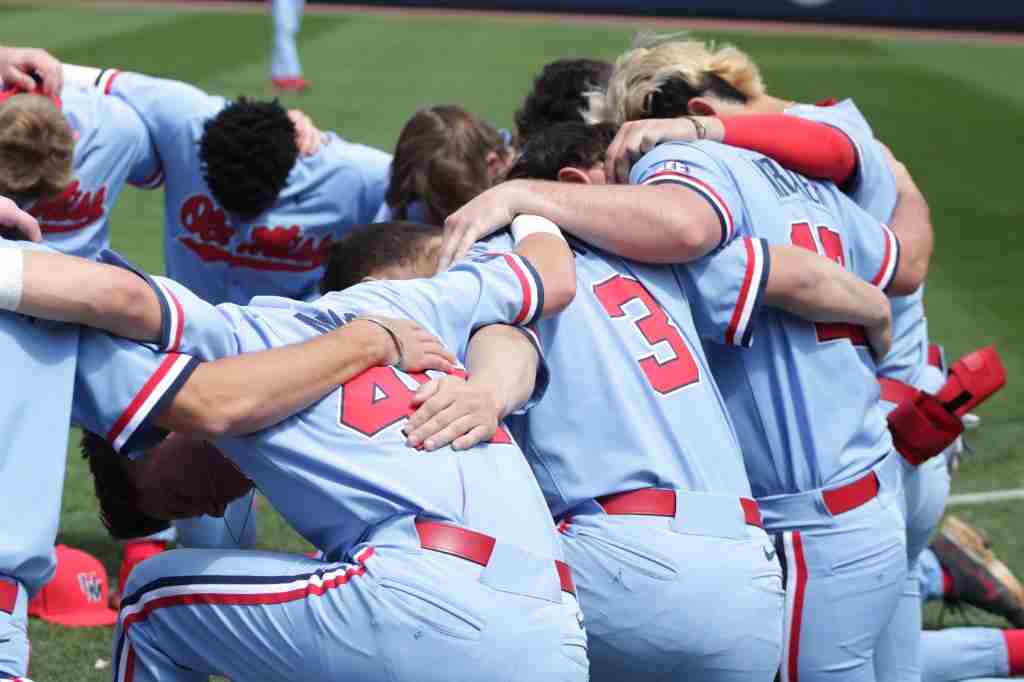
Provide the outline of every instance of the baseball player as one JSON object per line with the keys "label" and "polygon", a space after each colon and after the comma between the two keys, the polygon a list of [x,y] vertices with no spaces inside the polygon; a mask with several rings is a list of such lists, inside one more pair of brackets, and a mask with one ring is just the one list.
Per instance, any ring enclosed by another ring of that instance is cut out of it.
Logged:
{"label": "baseball player", "polygon": [[272,0],[273,38],[271,69],[271,84],[277,90],[284,92],[301,92],[309,87],[309,82],[304,78],[296,44],[296,40],[301,24],[305,6],[305,0]]}
{"label": "baseball player", "polygon": [[[136,113],[125,103],[106,97],[94,90],[72,87],[56,89],[48,104],[41,98],[18,96],[37,89],[34,83],[26,88],[22,80],[12,80],[0,95],[0,109],[7,143],[33,149],[33,154],[5,154],[0,175],[30,176],[29,168],[36,169],[44,182],[17,194],[21,205],[39,221],[47,242],[63,252],[90,258],[109,246],[109,215],[126,182],[141,187],[155,187],[161,182],[160,167],[146,127]],[[73,145],[73,164],[70,177],[61,170],[46,170],[46,163],[38,160],[63,157]],[[4,52],[17,51],[13,48],[0,48],[0,62],[9,61]],[[60,115],[47,110],[52,108],[63,114],[64,124],[59,124]],[[45,95],[49,89],[44,85],[39,92]]]}
{"label": "baseball player", "polygon": [[[369,222],[381,206],[389,172],[390,156],[374,149],[344,141],[332,133],[325,134],[322,148],[312,156],[299,156],[294,140],[295,128],[285,111],[275,103],[229,102],[179,82],[112,70],[102,71],[64,66],[70,82],[90,83],[134,108],[156,141],[156,158],[165,176],[165,260],[168,276],[187,285],[207,301],[246,303],[255,295],[271,294],[303,299],[315,296],[330,243],[354,224]],[[253,546],[257,528],[249,499],[234,503],[223,521],[204,519],[177,523],[179,541],[188,546],[207,547]]]}
{"label": "baseball player", "polygon": [[150,131],[165,178],[165,256],[168,276],[183,283],[207,301],[246,303],[254,296],[269,294],[299,299],[315,298],[328,246],[352,225],[370,222],[380,207],[387,184],[390,156],[377,150],[345,141],[329,132],[317,155],[299,157],[293,124],[279,105],[246,100],[228,101],[183,83],[137,74],[64,65],[67,79],[77,83],[88,83],[133,107]]}
{"label": "baseball player", "polygon": [[[523,444],[562,531],[567,554],[575,564],[590,638],[592,674],[594,679],[772,679],[777,671],[781,630],[775,551],[749,514],[742,529],[747,486],[739,446],[698,340],[703,336],[747,346],[747,327],[761,301],[779,305],[780,281],[826,261],[792,246],[768,252],[759,240],[738,240],[713,257],[694,265],[700,290],[681,297],[678,282],[685,268],[653,267],[610,256],[595,247],[575,242],[579,293],[573,305],[558,318],[537,325],[546,359],[555,377],[573,368],[574,381],[553,382],[546,395],[512,429]],[[537,133],[509,175],[560,179],[586,191],[599,182],[604,151],[614,136],[614,127],[564,124]],[[677,188],[601,186],[599,205],[585,219],[628,222],[638,231],[668,232],[686,218],[674,208]],[[497,186],[451,217],[450,224],[481,203],[493,210],[503,188],[526,188],[515,181]],[[561,216],[568,220],[586,201],[570,187],[547,185],[545,195],[560,195],[575,208]],[[884,317],[889,312],[883,293],[857,281]],[[501,211],[470,217],[494,228]],[[717,594],[718,608],[710,610],[699,594]],[[591,339],[588,355],[579,356],[578,338]],[[609,383],[623,400],[607,400]],[[817,302],[835,302],[835,297],[818,293]],[[799,266],[786,258],[793,253],[803,258]],[[485,245],[502,248],[505,236]],[[750,603],[751,588],[762,596]],[[416,428],[412,438],[427,437]],[[855,280],[836,266],[837,274]],[[767,600],[765,587],[776,593]]]}
{"label": "baseball player", "polygon": [[[897,201],[896,185],[891,168],[905,176],[906,168],[892,159],[887,149],[875,139],[870,126],[852,101],[826,101],[823,106],[799,104],[774,97],[765,92],[756,66],[745,53],[728,46],[716,49],[695,40],[674,45],[671,73],[659,74],[663,80],[674,76],[686,84],[676,96],[688,102],[685,109],[691,113],[725,115],[778,112],[826,123],[844,132],[855,149],[855,163],[847,177],[832,178],[863,208],[879,221],[889,221]],[[911,567],[898,611],[879,649],[880,669],[900,669],[900,679],[914,680],[920,676],[919,649],[921,625],[919,577],[916,562],[940,520],[949,490],[949,475],[944,456],[919,463],[904,459],[904,484],[907,497],[908,553]],[[939,393],[947,379],[930,359],[922,289],[893,299],[894,347],[877,368],[883,387],[883,406],[889,411],[896,405],[885,389],[896,382],[932,393]],[[638,121],[620,137],[647,135],[647,139],[672,139],[672,121]],[[947,643],[932,633],[923,634],[929,660],[951,650]],[[641,97],[641,92],[618,92],[613,97]],[[800,140],[779,138],[779,145],[800,145]],[[659,60],[667,48],[654,47],[652,57]],[[613,152],[609,154],[624,163],[630,154]],[[615,102],[605,102],[606,106],[615,107]]]}
{"label": "baseball player", "polygon": [[[0,401],[0,421],[5,427],[4,447],[0,455],[0,477],[8,485],[0,503],[0,629],[0,680],[18,679],[27,673],[30,651],[27,627],[27,603],[50,579],[55,569],[54,545],[60,516],[60,506],[75,369],[78,329],[0,312],[0,347],[4,354],[5,380],[8,387]],[[8,199],[0,199],[0,224],[32,221],[31,217],[18,211]],[[9,269],[0,266],[0,306],[10,304]],[[9,252],[16,248],[42,248],[0,240],[0,258],[6,266]]]}
{"label": "baseball player", "polygon": [[[736,424],[755,496],[764,501],[766,526],[780,533],[789,571],[788,610],[783,671],[788,677],[824,675],[839,666],[850,679],[874,679],[873,649],[894,608],[906,569],[899,465],[891,455],[892,445],[882,413],[877,408],[878,385],[873,379],[874,363],[865,347],[856,347],[845,337],[832,337],[834,325],[820,328],[765,310],[751,322],[764,333],[762,341],[743,353],[723,346],[711,348],[711,362]],[[680,211],[692,218],[676,233],[657,230],[623,232],[608,216],[601,192],[563,191],[543,186],[497,186],[448,220],[473,232],[501,213],[532,209],[566,222],[565,228],[646,260],[683,259],[689,254],[709,251],[756,222],[758,233],[772,242],[812,246],[846,264],[861,277],[899,292],[918,285],[928,262],[908,249],[898,263],[899,242],[894,233],[867,216],[829,184],[811,181],[785,171],[765,156],[709,143],[660,146],[635,165],[630,181],[680,185],[692,191],[675,198]],[[931,231],[918,201],[901,203],[900,229],[910,237]],[[830,617],[836,608],[865,616],[838,621]],[[567,216],[571,211],[579,222],[581,211],[595,221],[585,229]],[[713,217],[716,231],[697,221],[700,215]],[[466,238],[455,230],[454,241]]]}
{"label": "baseball player", "polygon": [[[304,536],[325,552],[326,562],[282,555],[193,550],[172,551],[143,563],[130,578],[115,642],[115,679],[193,679],[217,672],[238,679],[448,679],[585,680],[586,642],[567,571],[561,563],[551,520],[532,475],[507,434],[472,452],[419,454],[405,445],[400,430],[413,387],[427,377],[387,368],[365,373],[335,389],[336,379],[321,380],[326,397],[280,425],[249,438],[218,437],[215,443]],[[464,358],[470,329],[496,322],[527,324],[566,305],[573,297],[575,277],[570,253],[560,236],[525,235],[514,253],[465,264],[431,280],[366,284],[308,305],[277,298],[256,299],[257,308],[213,307],[165,279],[155,283],[164,311],[162,346],[181,345],[213,357],[314,338],[374,310],[421,318]],[[125,451],[147,440],[151,422],[180,431],[192,429],[188,393],[194,361],[176,353],[165,355],[88,331],[77,419]],[[191,633],[188,638],[162,636],[162,632]]]}
{"label": "baseball player", "polygon": [[[160,303],[147,284],[129,271],[55,253],[46,247],[0,240],[0,340],[10,360],[6,370],[18,392],[18,402],[0,401],[9,438],[0,465],[5,481],[12,485],[3,500],[4,542],[0,557],[0,679],[19,678],[27,673],[29,651],[25,615],[27,601],[48,581],[54,570],[54,541],[57,529],[77,358],[82,351],[78,344],[78,328],[15,315],[14,310],[30,310],[54,319],[101,324],[113,331],[153,341],[159,340],[162,321]],[[334,381],[348,379],[381,361],[392,354],[393,338],[401,344],[410,368],[447,368],[451,357],[414,325],[395,320],[386,322],[392,331],[387,333],[375,324],[352,325],[308,343],[236,360],[228,372],[207,372],[199,385],[195,381],[191,422],[204,428],[248,432],[276,422],[318,397],[316,385],[328,391]],[[0,199],[0,225],[39,235],[35,220],[7,199]],[[37,387],[46,398],[46,407],[24,410],[28,387]],[[180,363],[167,365],[168,376],[181,371]],[[76,392],[76,409],[83,409],[82,393]]]}

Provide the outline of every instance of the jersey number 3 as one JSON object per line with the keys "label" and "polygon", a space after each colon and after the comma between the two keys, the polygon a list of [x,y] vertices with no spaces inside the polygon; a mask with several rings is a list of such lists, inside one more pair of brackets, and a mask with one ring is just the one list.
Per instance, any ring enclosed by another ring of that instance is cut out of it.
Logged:
{"label": "jersey number 3", "polygon": [[[625,305],[631,301],[639,300],[649,313],[633,322],[652,349],[650,354],[642,358],[638,362],[650,385],[659,393],[667,394],[700,380],[698,368],[683,338],[675,327],[671,325],[665,312],[643,285],[636,280],[616,275],[610,279],[594,286],[593,291],[609,316],[614,319],[626,316]],[[653,351],[653,345],[667,342],[674,354],[673,358],[663,362],[658,360]]]}
{"label": "jersey number 3", "polygon": [[[794,245],[822,255],[845,268],[845,262],[841,238],[838,233],[823,225],[817,227],[818,242],[815,239],[810,224],[803,222],[791,224],[791,240]],[[868,346],[866,333],[863,327],[847,323],[815,323],[818,341],[823,342],[832,341],[840,339],[848,339],[856,346]]]}

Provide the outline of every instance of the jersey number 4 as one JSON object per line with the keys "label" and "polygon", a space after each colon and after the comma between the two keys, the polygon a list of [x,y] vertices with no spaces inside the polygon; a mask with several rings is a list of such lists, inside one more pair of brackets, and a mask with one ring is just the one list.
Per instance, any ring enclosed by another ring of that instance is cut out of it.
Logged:
{"label": "jersey number 4", "polygon": [[[845,267],[841,237],[838,233],[823,225],[817,227],[817,242],[809,222],[792,223],[791,230],[791,240],[794,245],[822,255]],[[832,341],[840,339],[848,339],[856,346],[868,346],[866,333],[863,327],[847,323],[815,323],[818,341],[823,342]]]}
{"label": "jersey number 4", "polygon": [[[415,392],[404,383],[395,369],[388,367],[375,367],[344,383],[339,400],[339,423],[368,437],[372,438],[385,429],[410,416],[416,411],[411,402]],[[500,425],[490,443],[510,443],[511,439],[504,427]],[[420,385],[427,383],[430,379],[425,373],[408,373]],[[466,374],[461,370],[455,370],[451,374],[465,378]]]}
{"label": "jersey number 4", "polygon": [[[659,393],[666,394],[699,381],[699,370],[683,338],[675,327],[671,325],[665,312],[643,285],[636,280],[617,275],[594,286],[593,291],[609,316],[614,319],[626,316],[625,305],[631,301],[639,300],[645,307],[648,314],[635,320],[634,324],[652,349],[650,354],[640,358],[638,362],[650,385]],[[673,358],[663,362],[658,360],[653,350],[654,345],[667,342],[674,354]]]}

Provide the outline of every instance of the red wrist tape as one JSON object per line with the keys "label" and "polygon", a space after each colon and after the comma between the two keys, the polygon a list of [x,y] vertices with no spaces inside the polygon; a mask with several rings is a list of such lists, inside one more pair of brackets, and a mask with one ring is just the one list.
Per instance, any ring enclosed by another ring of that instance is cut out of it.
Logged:
{"label": "red wrist tape", "polygon": [[912,465],[917,466],[939,454],[952,444],[963,431],[963,425],[959,418],[953,414],[933,395],[919,391],[914,398],[901,403],[887,416],[889,429],[893,439],[895,449]]}
{"label": "red wrist tape", "polygon": [[948,410],[961,417],[1000,390],[1006,384],[1006,372],[998,352],[993,345],[968,353],[950,367],[948,380],[936,396],[946,405]]}

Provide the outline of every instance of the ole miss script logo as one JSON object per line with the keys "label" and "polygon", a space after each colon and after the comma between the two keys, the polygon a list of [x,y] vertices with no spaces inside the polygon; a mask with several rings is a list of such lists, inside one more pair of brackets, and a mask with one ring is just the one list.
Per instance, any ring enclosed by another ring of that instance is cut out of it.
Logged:
{"label": "ole miss script logo", "polygon": [[49,234],[67,233],[79,230],[102,219],[105,211],[104,206],[108,190],[106,184],[93,191],[83,190],[80,181],[76,179],[62,194],[56,197],[37,202],[27,211],[37,219],[43,232]]}
{"label": "ole miss script logo", "polygon": [[322,266],[326,260],[332,239],[329,234],[318,240],[316,236],[306,236],[299,225],[273,227],[262,225],[253,226],[248,240],[232,245],[236,229],[229,224],[225,211],[217,206],[211,198],[204,195],[194,195],[183,204],[180,216],[181,223],[190,234],[177,239],[205,262],[224,262],[233,266],[260,270],[301,272],[313,270]]}

